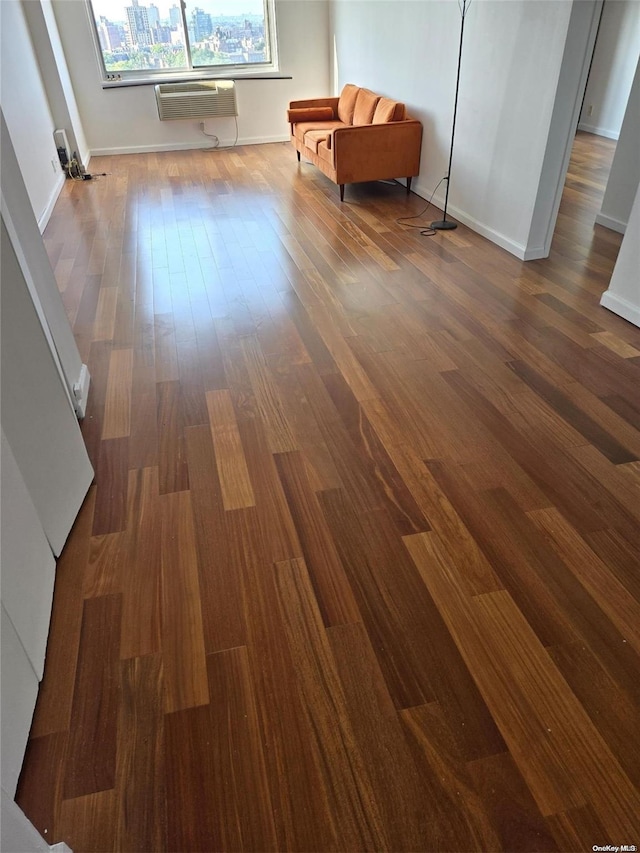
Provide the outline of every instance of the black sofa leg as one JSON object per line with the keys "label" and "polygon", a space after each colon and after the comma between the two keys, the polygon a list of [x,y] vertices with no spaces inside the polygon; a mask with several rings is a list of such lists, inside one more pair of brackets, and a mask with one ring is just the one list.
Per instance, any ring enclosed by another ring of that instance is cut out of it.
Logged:
{"label": "black sofa leg", "polygon": [[296,151],[298,163],[301,159],[301,155],[299,150]]}
{"label": "black sofa leg", "polygon": [[344,193],[345,187],[344,183],[339,185],[340,189],[340,199],[342,203],[344,200]]}
{"label": "black sofa leg", "polygon": [[408,194],[410,193],[411,189],[412,178],[411,177],[407,177],[406,189]]}

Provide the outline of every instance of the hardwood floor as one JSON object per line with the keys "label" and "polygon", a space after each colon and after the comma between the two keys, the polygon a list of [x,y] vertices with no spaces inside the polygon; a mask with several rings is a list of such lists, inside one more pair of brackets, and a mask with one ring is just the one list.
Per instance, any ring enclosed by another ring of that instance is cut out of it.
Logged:
{"label": "hardwood floor", "polygon": [[421,211],[423,201],[385,183],[352,187],[343,206],[333,185],[285,145],[96,158],[91,166],[108,177],[66,186],[44,236],[93,389],[83,431],[97,475],[59,563],[47,660],[17,800],[50,844],[63,840],[76,851],[585,851],[596,845],[640,845],[640,330],[597,305],[616,258],[621,237],[594,224],[614,146],[610,141],[578,134],[550,259],[524,264],[463,227],[428,239],[395,224],[396,218]]}

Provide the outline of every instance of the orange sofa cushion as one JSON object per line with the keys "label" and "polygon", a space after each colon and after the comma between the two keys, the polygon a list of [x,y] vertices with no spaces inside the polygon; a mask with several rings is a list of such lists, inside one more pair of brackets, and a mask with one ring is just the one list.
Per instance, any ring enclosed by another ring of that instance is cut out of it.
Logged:
{"label": "orange sofa cushion", "polygon": [[320,142],[326,142],[329,136],[329,129],[320,129],[318,130],[311,130],[307,131],[304,137],[304,145],[315,153],[318,153],[318,146]]}
{"label": "orange sofa cushion", "polygon": [[334,127],[341,127],[345,125],[342,122],[333,120],[335,121],[321,122],[301,122],[293,125],[293,136],[302,143],[304,143],[306,133],[310,131],[324,131],[326,137]]}
{"label": "orange sofa cushion", "polygon": [[330,136],[326,141],[320,142],[317,149],[317,153],[318,157],[326,162],[332,166],[333,166],[332,153],[331,149],[329,148]]}
{"label": "orange sofa cushion", "polygon": [[353,122],[353,117],[358,93],[360,88],[352,84],[345,84],[341,93],[338,104],[338,118],[345,124],[351,125]]}
{"label": "orange sofa cushion", "polygon": [[296,108],[288,110],[288,120],[290,123],[332,120],[334,117],[333,109],[328,106],[326,107],[304,108]]}
{"label": "orange sofa cushion", "polygon": [[387,98],[381,97],[376,106],[371,123],[374,124],[381,124],[396,121],[401,121],[404,117],[404,104],[393,101]]}
{"label": "orange sofa cushion", "polygon": [[353,125],[360,125],[371,124],[377,104],[381,97],[368,89],[361,88],[358,93],[356,100],[353,118]]}

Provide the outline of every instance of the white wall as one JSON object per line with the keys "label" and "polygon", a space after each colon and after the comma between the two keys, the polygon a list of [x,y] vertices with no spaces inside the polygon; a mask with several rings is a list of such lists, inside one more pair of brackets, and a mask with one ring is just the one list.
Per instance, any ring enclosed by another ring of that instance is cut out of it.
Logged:
{"label": "white wall", "polygon": [[1,97],[2,107],[24,179],[35,216],[42,231],[47,222],[64,181],[53,137],[54,124],[21,3],[17,0],[2,0],[0,4],[1,26]]}
{"label": "white wall", "polygon": [[3,430],[1,436],[1,508],[2,604],[9,616],[38,679],[42,679],[54,583],[55,561],[34,506]]}
{"label": "white wall", "polygon": [[[449,212],[521,258],[525,255],[561,67],[572,5],[564,0],[474,0],[467,14],[454,159],[449,200]],[[336,54],[332,62],[337,69],[336,92],[346,81],[360,84],[405,102],[411,113],[422,120],[424,127],[421,173],[414,185],[418,193],[427,198],[447,169],[460,27],[458,4],[447,0],[384,0],[364,3],[357,0],[333,0],[331,22]]]}
{"label": "white wall", "polygon": [[600,212],[596,217],[596,222],[624,234],[630,214],[637,188],[640,181],[640,61],[638,61],[628,102],[608,180]]}
{"label": "white wall", "polygon": [[2,243],[1,340],[2,425],[54,555],[59,554],[93,477],[93,473],[79,427],[28,288],[3,216],[1,232]]}
{"label": "white wall", "polygon": [[72,853],[64,842],[49,846],[30,823],[16,804],[3,788],[1,792],[1,817],[0,822],[1,832],[0,849],[9,853]]}
{"label": "white wall", "polygon": [[[203,147],[211,143],[199,132],[199,121],[159,122],[153,85],[103,90],[88,18],[81,3],[76,0],[53,0],[53,6],[84,128],[92,154],[110,154]],[[291,80],[247,80],[238,82],[239,144],[287,140],[286,108],[290,99],[327,95],[329,88],[328,46],[328,1],[323,0],[276,0],[277,31],[281,74],[293,76]],[[235,131],[234,119],[208,119],[206,126],[208,132],[218,134],[223,145],[234,141]]]}
{"label": "white wall", "polygon": [[74,91],[68,71],[55,17],[50,0],[27,0],[23,8],[36,54],[53,119],[57,128],[66,129],[72,154],[76,152],[81,162],[86,166],[89,159],[89,151],[77,105]]}
{"label": "white wall", "polygon": [[[2,689],[0,693],[2,720],[2,787],[13,799],[22,764],[38,690],[38,680],[3,603],[0,603],[0,646],[2,674]],[[11,850],[2,846],[2,850]]]}
{"label": "white wall", "polygon": [[548,257],[550,251],[574,141],[582,97],[586,86],[590,61],[593,53],[598,23],[602,9],[602,0],[577,0],[571,4],[571,14],[554,104],[527,245],[524,260]]}
{"label": "white wall", "polygon": [[4,111],[0,111],[1,139],[0,147],[1,159],[3,216],[14,237],[14,248],[18,253],[23,273],[42,323],[76,411],[86,403],[86,398],[79,400],[73,395],[74,385],[82,384],[83,364],[64,307],[47,253],[42,241],[21,173],[18,160],[5,122]]}
{"label": "white wall", "polygon": [[580,120],[579,129],[614,139],[618,139],[640,50],[640,2],[636,0],[606,0],[604,7]]}
{"label": "white wall", "polygon": [[640,327],[640,185],[637,189],[626,233],[621,246],[608,290],[603,293],[601,300],[601,305],[618,314],[634,324]]}

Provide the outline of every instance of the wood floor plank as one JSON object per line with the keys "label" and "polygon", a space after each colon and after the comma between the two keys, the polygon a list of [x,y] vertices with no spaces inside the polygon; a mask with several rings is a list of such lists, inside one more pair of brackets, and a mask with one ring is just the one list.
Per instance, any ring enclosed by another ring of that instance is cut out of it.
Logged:
{"label": "wood floor plank", "polygon": [[606,525],[605,521],[589,501],[589,495],[598,490],[586,474],[581,472],[573,465],[568,464],[565,457],[557,453],[553,454],[554,463],[551,462],[551,447],[547,444],[547,456],[543,456],[541,450],[519,433],[502,414],[457,371],[446,373],[446,379],[466,401],[472,414],[479,418],[492,430],[516,461],[558,507],[566,513],[570,521],[581,531],[586,532],[603,529]]}
{"label": "wood floor plank", "polygon": [[194,529],[198,559],[198,568],[205,648],[207,654],[246,645],[246,637],[242,577],[238,567],[238,554],[242,549],[242,542],[235,542],[233,534],[233,526],[226,516],[209,427],[198,426],[186,429],[186,437],[191,486],[190,491],[194,521]]}
{"label": "wood floor plank", "polygon": [[303,454],[309,477],[315,491],[341,487],[343,484],[332,456],[325,441],[321,430],[315,418],[311,407],[304,393],[294,367],[278,357],[272,357],[268,359],[274,379],[278,386],[286,418],[291,428],[295,442]]}
{"label": "wood floor plank", "polygon": [[160,652],[161,612],[161,515],[158,498],[159,493],[158,472],[156,468],[129,471],[128,493],[127,529],[125,535],[126,568],[122,569],[121,587],[123,599],[123,611],[120,653],[122,659],[135,658]]}
{"label": "wood floor plank", "polygon": [[242,337],[241,345],[261,419],[266,426],[269,446],[273,453],[292,451],[297,449],[296,443],[289,425],[284,417],[277,389],[262,351],[256,337]]}
{"label": "wood floor plank", "polygon": [[189,485],[184,439],[185,419],[182,392],[179,382],[158,382],[157,387],[157,426],[158,434],[160,495],[187,490]]}
{"label": "wood floor plank", "polygon": [[640,605],[622,584],[616,581],[607,567],[593,552],[557,510],[551,508],[527,513],[536,526],[541,530],[556,552],[589,592],[598,605],[608,616],[624,638],[638,651],[640,651]]}
{"label": "wood floor plank", "polygon": [[207,391],[206,399],[218,473],[220,481],[225,509],[232,510],[255,505],[255,499],[247,467],[230,394],[227,390]]}
{"label": "wood floor plank", "polygon": [[101,287],[99,294],[92,338],[94,341],[109,340],[113,340],[115,327],[118,291],[117,287]]}
{"label": "wood floor plank", "polygon": [[38,737],[31,736],[26,748],[25,765],[34,768],[35,772],[21,775],[16,793],[16,802],[42,836],[51,844],[57,843],[60,837],[59,816],[66,761],[68,734],[66,731]]}
{"label": "wood floor plank", "polygon": [[498,833],[500,849],[516,851],[553,851],[559,849],[518,769],[509,753],[505,752],[475,761],[467,765],[468,771],[473,784]]}
{"label": "wood floor plank", "polygon": [[[442,784],[445,775],[454,775],[448,761],[426,762],[421,749],[414,757],[363,626],[355,624],[332,627],[328,633],[358,747],[363,755],[369,756],[367,770],[387,827],[390,850],[465,849],[472,838],[478,848],[491,849],[497,840],[483,814],[482,805],[467,785],[462,816],[451,805],[459,801],[462,781],[457,773],[451,787]],[[433,724],[423,735],[431,747],[434,741]],[[402,720],[410,719],[418,709],[410,709],[401,713]],[[423,806],[425,799],[432,803],[431,816],[427,814]]]}
{"label": "wood floor plank", "polygon": [[113,349],[110,356],[109,368],[102,439],[112,439],[130,436],[130,428],[131,393],[133,362],[133,353],[131,349]]}
{"label": "wood floor plank", "polygon": [[639,350],[622,340],[612,333],[607,331],[591,332],[591,337],[607,347],[619,355],[624,358],[632,358],[640,356],[640,350]]}
{"label": "wood floor plank", "polygon": [[90,550],[83,582],[83,594],[85,598],[98,597],[122,592],[123,576],[125,570],[127,557],[126,550],[126,531],[92,537],[90,545]]}
{"label": "wood floor plank", "polygon": [[103,440],[100,444],[99,456],[95,472],[96,493],[95,506],[93,517],[93,535],[109,534],[124,530],[126,525],[127,486],[128,476],[128,437]]}
{"label": "wood floor plank", "polygon": [[628,737],[627,732],[636,730],[640,724],[640,710],[636,701],[610,676],[605,667],[588,647],[581,642],[558,647],[552,647],[548,651],[555,664],[590,717],[597,726],[604,739],[629,778],[638,787],[639,782],[638,745],[636,740]]}
{"label": "wood floor plank", "polygon": [[[402,711],[400,716],[408,735],[409,743],[419,761],[425,761],[437,778],[440,784],[435,796],[444,797],[443,810],[452,829],[464,840],[460,845],[465,849],[500,849],[499,831],[474,787],[466,765],[457,745],[445,714],[436,701],[435,702]],[[459,801],[458,807],[452,810],[446,801]]]}
{"label": "wood floor plank", "polygon": [[166,713],[209,703],[197,558],[190,492],[177,492],[162,496],[161,507],[162,575],[162,609],[161,640],[164,669],[164,704]]}
{"label": "wood floor plank", "polygon": [[317,740],[308,711],[302,701],[297,681],[297,671],[287,639],[277,593],[269,543],[265,542],[253,518],[255,510],[251,508],[233,514],[235,535],[243,544],[243,581],[246,592],[244,601],[250,666],[254,675],[256,696],[265,745],[265,758],[272,800],[279,849],[332,849],[342,844],[332,806],[334,796],[328,783],[321,744]]}
{"label": "wood floor plank", "polygon": [[[208,656],[207,665],[211,694],[217,698],[215,704],[168,714],[166,720],[167,795],[169,831],[168,842],[170,850],[208,851],[213,850],[277,850],[277,845],[258,717],[246,649],[240,647]],[[209,740],[214,747],[203,755],[201,749],[202,740]]]}
{"label": "wood floor plank", "polygon": [[371,490],[378,496],[378,505],[388,511],[401,535],[428,530],[429,525],[399,474],[362,407],[356,400],[350,388],[340,375],[329,375],[322,379],[343,421],[368,473]]}
{"label": "wood floor plank", "polygon": [[[166,849],[167,811],[164,766],[164,716],[162,710],[162,660],[160,655],[152,654],[123,661],[120,666],[121,694],[118,723],[118,746],[116,776],[118,799],[115,849],[132,853],[158,853]],[[138,808],[142,798],[145,803],[145,809]]]}
{"label": "wood floor plank", "polygon": [[617,442],[612,436],[607,433],[583,411],[576,406],[545,379],[520,361],[514,361],[509,364],[516,374],[522,378],[566,420],[570,422],[589,442],[596,447],[614,464],[620,464],[637,460],[636,455]]}
{"label": "wood floor plank", "polygon": [[298,536],[323,620],[327,626],[359,621],[359,611],[329,529],[324,521],[318,501],[310,485],[304,460],[299,452],[275,455],[279,475]]}
{"label": "wood floor plank", "polygon": [[298,559],[275,564],[276,585],[288,643],[298,675],[298,683],[302,702],[308,709],[318,749],[323,756],[327,785],[332,797],[332,810],[340,843],[349,849],[388,847],[389,842],[384,832],[380,808],[364,768],[363,756],[357,746],[345,707],[346,700],[338,676],[311,583],[303,560]]}
{"label": "wood floor plank", "polygon": [[[507,593],[503,591],[484,594],[469,600],[461,590],[455,568],[440,550],[436,534],[426,533],[404,538],[406,543],[468,664],[476,674],[480,688],[504,736],[510,751],[542,814],[546,816],[590,803],[609,833],[633,834],[638,811],[634,805],[630,811],[622,803],[633,804],[639,796],[593,724]],[[606,781],[616,778],[616,791]]]}
{"label": "wood floor plank", "polygon": [[91,794],[63,800],[61,804],[59,840],[65,842],[71,849],[86,851],[90,853],[116,853],[114,829],[117,824],[117,798],[114,790],[107,790]]}
{"label": "wood floor plank", "polygon": [[560,849],[569,853],[579,853],[590,846],[593,838],[606,837],[606,831],[590,806],[586,806],[567,810],[568,811],[547,817],[547,823]]}
{"label": "wood floor plank", "polygon": [[[428,602],[425,598],[425,591],[392,540],[388,539],[388,530],[379,530],[379,516],[370,517],[363,526],[345,494],[338,491],[320,493],[319,498],[325,518],[338,548],[338,552],[382,670],[390,693],[397,709],[425,703],[435,698],[429,674],[431,669],[430,661],[420,654],[426,643]],[[404,627],[402,632],[396,632],[393,627],[399,618]]]}
{"label": "wood floor plank", "polygon": [[74,691],[63,794],[65,800],[112,789],[115,784],[117,738],[117,710],[119,703],[119,647],[122,604],[120,595],[109,595],[98,598],[86,599],[84,604],[80,648]]}

